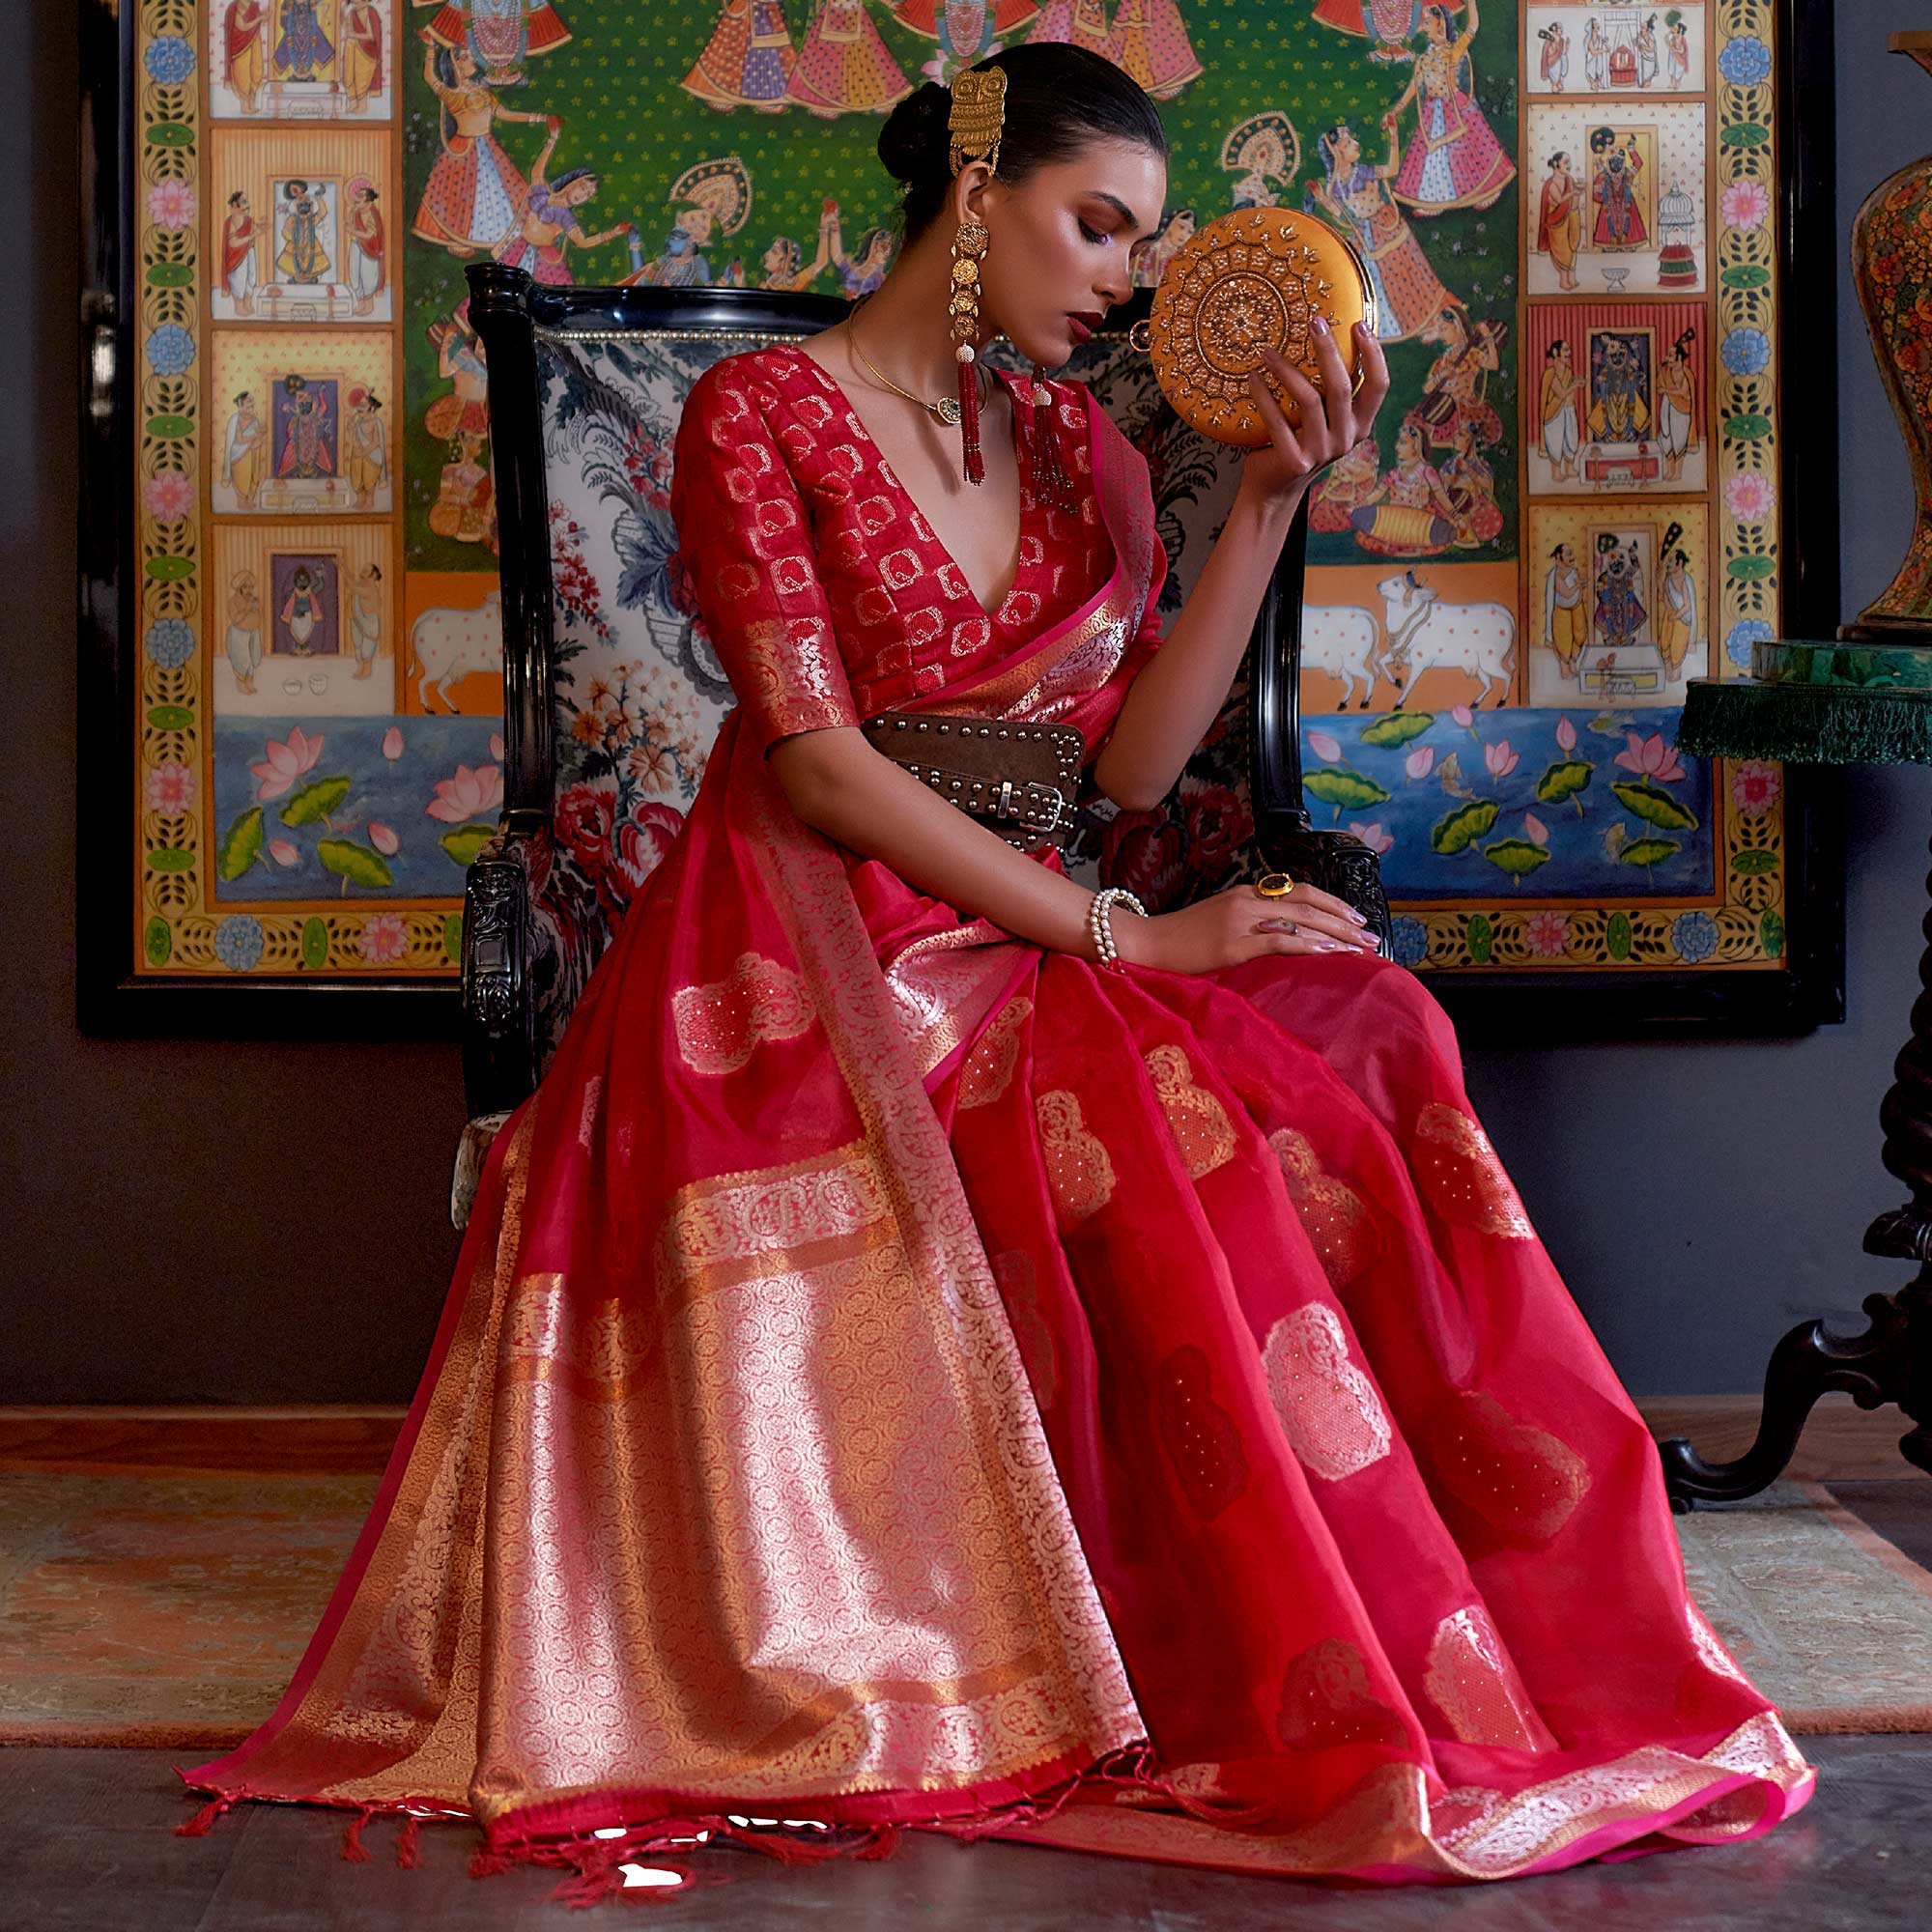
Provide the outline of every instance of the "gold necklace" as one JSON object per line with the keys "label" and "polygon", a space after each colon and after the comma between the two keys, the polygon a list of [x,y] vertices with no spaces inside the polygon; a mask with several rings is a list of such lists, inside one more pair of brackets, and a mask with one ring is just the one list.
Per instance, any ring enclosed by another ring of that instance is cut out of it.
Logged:
{"label": "gold necklace", "polygon": [[[870,297],[869,293],[861,298],[847,322],[848,341],[859,358],[882,385],[904,398],[915,402],[947,427],[958,427],[961,421],[961,410],[957,398],[950,395],[933,402],[921,397],[895,384],[873,364],[856,341],[856,312]],[[980,379],[977,363],[975,369],[975,383]]]}

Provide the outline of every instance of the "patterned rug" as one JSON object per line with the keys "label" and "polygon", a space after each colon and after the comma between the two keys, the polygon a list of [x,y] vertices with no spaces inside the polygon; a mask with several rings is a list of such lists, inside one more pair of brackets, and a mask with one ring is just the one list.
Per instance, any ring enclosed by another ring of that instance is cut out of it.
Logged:
{"label": "patterned rug", "polygon": [[[376,1491],[377,1475],[100,1474],[0,1469],[0,1744],[92,1744],[210,1749],[241,1742],[273,1707],[316,1624]],[[1690,1590],[1733,1654],[1799,1733],[1932,1731],[1932,1577],[1816,1484],[1783,1481],[1746,1504],[1677,1519]],[[1932,1488],[1919,1505],[1932,1518]]]}

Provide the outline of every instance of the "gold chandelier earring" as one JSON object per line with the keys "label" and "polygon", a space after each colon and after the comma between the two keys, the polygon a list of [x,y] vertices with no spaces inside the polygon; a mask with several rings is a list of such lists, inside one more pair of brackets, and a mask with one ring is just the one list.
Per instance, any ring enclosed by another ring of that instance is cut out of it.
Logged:
{"label": "gold chandelier earring", "polygon": [[[975,485],[983,482],[984,469],[980,438],[977,351],[980,269],[990,242],[989,231],[979,220],[962,220],[951,247],[952,265],[949,297],[949,329],[955,346],[964,476]],[[985,160],[990,173],[997,174],[1008,77],[1002,69],[989,68],[960,72],[952,83],[949,118],[949,162],[952,179],[975,160]]]}

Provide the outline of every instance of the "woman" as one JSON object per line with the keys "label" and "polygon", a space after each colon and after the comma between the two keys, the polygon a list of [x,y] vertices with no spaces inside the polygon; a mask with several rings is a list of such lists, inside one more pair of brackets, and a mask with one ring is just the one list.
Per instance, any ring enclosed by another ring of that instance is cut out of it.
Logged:
{"label": "woman", "polygon": [[557,117],[504,108],[489,88],[476,81],[477,64],[467,44],[442,47],[424,30],[424,80],[439,99],[440,152],[426,180],[413,229],[420,239],[440,244],[456,257],[486,251],[516,231],[528,199],[527,185],[493,134],[494,122],[543,123],[554,135],[561,124]]}
{"label": "woman", "polygon": [[1457,509],[1437,469],[1427,460],[1423,422],[1413,411],[1403,417],[1395,435],[1395,463],[1348,514],[1358,547],[1377,554],[1418,557],[1436,554],[1450,546],[1457,533]]}
{"label": "woman", "polygon": [[[1371,427],[1388,370],[1366,328],[1359,396],[1324,339],[1322,396],[1276,356],[1268,366],[1303,413],[1297,440],[1258,370],[1249,388],[1272,440],[1249,455],[1217,547],[1164,643],[1154,615],[1165,573],[1145,464],[1079,384],[1031,384],[954,358],[950,245],[969,217],[988,232],[966,348],[1002,334],[1037,364],[1066,359],[1090,312],[1126,298],[1131,248],[1164,205],[1165,141],[1151,104],[1116,67],[1069,45],[1030,43],[981,62],[1009,75],[1003,147],[951,170],[946,89],[923,86],[883,128],[879,152],[905,187],[905,248],[876,298],[821,335],[725,356],[695,384],[680,426],[672,493],[686,589],[738,692],[688,819],[593,976],[541,1088],[495,1142],[425,1384],[350,1571],[279,1714],[236,1754],[188,1775],[219,1806],[244,1795],[485,1819],[489,1856],[577,1864],[582,1902],[646,1848],[727,1835],[784,1859],[888,1850],[899,1824],[1237,1868],[1401,1880],[1530,1871],[1631,1846],[1749,1835],[1807,1798],[1813,1774],[1689,1605],[1655,1448],[1545,1256],[1471,1116],[1440,1009],[1327,895],[1237,887],[1172,913],[1116,920],[1106,967],[1093,901],[1048,844],[1023,854],[875,750],[856,724],[884,708],[1077,728],[1091,786],[1131,810],[1155,806],[1221,710],[1291,519],[1316,471]],[[933,414],[947,394],[979,399],[984,480],[961,487],[961,438]]]}
{"label": "woman", "polygon": [[1480,21],[1477,0],[1469,0],[1463,31],[1453,34],[1445,6],[1426,6],[1421,14],[1426,43],[1406,89],[1382,118],[1391,130],[1409,102],[1417,100],[1418,125],[1392,187],[1396,197],[1428,216],[1458,208],[1487,208],[1497,199],[1517,172],[1476,103],[1466,63]]}
{"label": "woman", "polygon": [[1368,269],[1377,298],[1378,332],[1383,344],[1406,340],[1422,332],[1446,309],[1460,306],[1458,299],[1439,280],[1388,186],[1400,164],[1395,128],[1388,127],[1388,155],[1379,168],[1364,161],[1360,142],[1348,122],[1340,122],[1319,138],[1325,177],[1308,185],[1306,205],[1322,209],[1351,236]]}
{"label": "woman", "polygon": [[552,127],[529,178],[527,202],[518,228],[492,251],[506,266],[525,269],[539,285],[569,287],[575,283],[565,254],[568,244],[588,249],[635,233],[630,223],[619,223],[591,235],[583,232],[577,212],[590,201],[600,185],[600,177],[588,166],[565,170],[552,183],[546,174],[560,133],[560,124]]}

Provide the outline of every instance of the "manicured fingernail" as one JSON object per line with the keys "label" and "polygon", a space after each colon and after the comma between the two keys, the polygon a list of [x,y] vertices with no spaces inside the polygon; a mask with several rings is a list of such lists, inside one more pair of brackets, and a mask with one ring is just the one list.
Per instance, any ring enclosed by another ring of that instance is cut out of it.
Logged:
{"label": "manicured fingernail", "polygon": [[1344,950],[1344,942],[1337,940],[1324,940],[1320,943],[1320,950],[1327,951],[1338,950]]}
{"label": "manicured fingernail", "polygon": [[1327,335],[1330,331],[1330,326],[1325,318],[1318,315],[1314,320],[1313,325],[1315,332],[1321,335]]}
{"label": "manicured fingernail", "polygon": [[1350,916],[1357,925],[1366,925],[1366,916],[1357,909],[1350,908]]}

